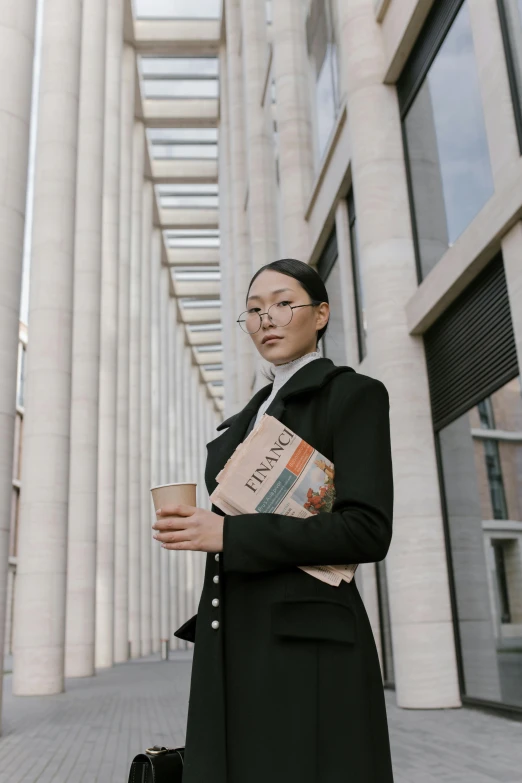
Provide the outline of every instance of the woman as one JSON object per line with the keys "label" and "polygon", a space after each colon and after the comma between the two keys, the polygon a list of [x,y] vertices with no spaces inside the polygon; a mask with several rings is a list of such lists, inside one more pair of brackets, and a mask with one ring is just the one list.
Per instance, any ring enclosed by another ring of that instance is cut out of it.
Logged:
{"label": "woman", "polygon": [[326,330],[329,317],[328,295],[320,277],[310,266],[291,258],[265,265],[252,277],[246,299],[246,311],[238,318],[242,339],[251,339],[262,357],[272,363],[274,381],[260,389],[242,410],[221,423],[217,429],[225,431],[207,445],[206,483],[209,494],[216,488],[215,477],[264,412],[276,417],[334,463],[336,498],[331,512],[320,512],[305,519],[269,513],[228,516],[213,505],[211,511],[184,505],[160,510],[156,536],[168,549],[188,549],[208,552],[204,584],[197,614],[177,630],[175,636],[195,642],[185,752],[184,783],[390,783],[393,779],[382,679],[373,633],[354,579],[332,587],[296,567],[300,565],[363,563],[383,560],[388,551],[392,533],[393,490],[388,393],[382,382],[321,357],[316,345]]}

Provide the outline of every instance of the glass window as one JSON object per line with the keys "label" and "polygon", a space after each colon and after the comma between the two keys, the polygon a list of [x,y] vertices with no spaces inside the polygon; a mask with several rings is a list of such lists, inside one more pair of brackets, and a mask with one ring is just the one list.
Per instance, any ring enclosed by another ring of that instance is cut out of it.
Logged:
{"label": "glass window", "polygon": [[335,28],[333,16],[334,10],[334,3],[329,0],[312,0],[306,22],[307,46],[315,87],[315,105],[314,118],[317,161],[321,160],[325,151],[337,116],[339,105],[339,79],[337,53],[337,48],[334,33]]}
{"label": "glass window", "polygon": [[352,265],[352,269],[355,303],[357,330],[359,362],[363,360],[367,353],[367,325],[364,298],[364,294],[361,270],[360,265],[360,251],[354,201],[353,190],[349,192],[348,201],[348,205],[350,232],[350,238]]}
{"label": "glass window", "polygon": [[502,0],[499,4],[502,29],[506,51],[507,62],[519,138],[519,144],[522,152],[522,0]]}
{"label": "glass window", "polygon": [[183,248],[187,249],[192,248],[218,248],[220,243],[219,236],[219,231],[214,229],[169,229],[164,232],[167,248]]}
{"label": "glass window", "polygon": [[331,359],[337,365],[346,365],[347,358],[343,317],[342,296],[342,290],[339,266],[336,259],[325,282],[330,304],[330,317],[327,331],[322,339],[323,347],[323,355]]}
{"label": "glass window", "polygon": [[522,707],[522,399],[520,378],[515,378],[447,426],[438,433],[454,588],[464,692],[468,697]]}
{"label": "glass window", "polygon": [[23,408],[25,399],[25,386],[26,364],[26,348],[23,343],[19,343],[18,364],[18,373],[17,396],[17,405]]}
{"label": "glass window", "polygon": [[471,222],[493,193],[493,185],[468,7],[464,2],[442,44],[404,119],[405,136],[420,279],[425,277]]}
{"label": "glass window", "polygon": [[134,5],[135,13],[137,18],[151,19],[200,18],[219,18],[220,12],[221,0],[189,0],[134,0]]}

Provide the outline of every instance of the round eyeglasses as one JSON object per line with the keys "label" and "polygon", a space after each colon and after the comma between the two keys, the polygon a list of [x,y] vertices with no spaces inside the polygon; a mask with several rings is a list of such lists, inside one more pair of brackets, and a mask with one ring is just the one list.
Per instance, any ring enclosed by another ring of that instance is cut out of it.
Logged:
{"label": "round eyeglasses", "polygon": [[242,330],[249,334],[257,333],[262,325],[262,316],[266,314],[271,324],[275,326],[282,327],[287,326],[292,319],[294,309],[307,306],[316,306],[319,302],[313,302],[301,305],[292,306],[285,301],[272,304],[266,313],[260,313],[254,309],[243,311],[237,320]]}

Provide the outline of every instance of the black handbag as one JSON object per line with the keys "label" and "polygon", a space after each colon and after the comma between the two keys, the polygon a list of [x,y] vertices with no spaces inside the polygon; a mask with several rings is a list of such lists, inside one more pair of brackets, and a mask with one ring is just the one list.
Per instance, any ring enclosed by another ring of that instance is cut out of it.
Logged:
{"label": "black handbag", "polygon": [[135,756],[131,765],[128,783],[181,783],[184,763],[184,747],[176,748],[169,748],[154,746]]}

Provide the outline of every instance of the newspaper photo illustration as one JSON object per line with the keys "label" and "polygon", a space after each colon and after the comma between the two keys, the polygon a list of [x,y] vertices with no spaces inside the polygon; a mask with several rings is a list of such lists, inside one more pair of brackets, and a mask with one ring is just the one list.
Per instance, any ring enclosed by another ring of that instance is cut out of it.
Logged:
{"label": "newspaper photo illustration", "polygon": [[[331,511],[335,500],[335,469],[333,463],[273,416],[264,413],[257,425],[242,443],[238,446],[216,478],[218,485],[210,497],[211,501],[227,515],[258,513],[273,513],[304,518],[318,513]],[[358,564],[326,565],[298,566],[305,572],[333,586],[338,586],[342,581],[351,582]]]}

